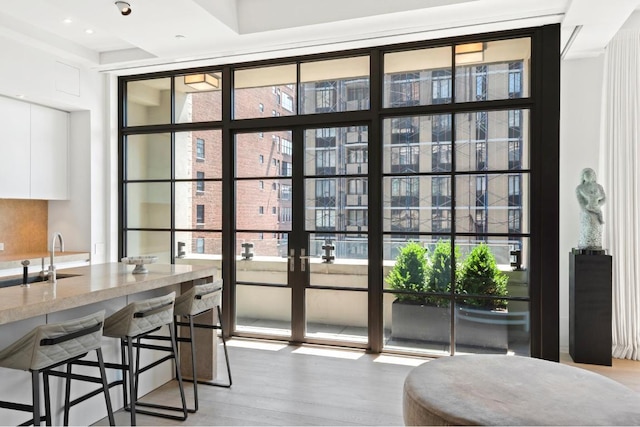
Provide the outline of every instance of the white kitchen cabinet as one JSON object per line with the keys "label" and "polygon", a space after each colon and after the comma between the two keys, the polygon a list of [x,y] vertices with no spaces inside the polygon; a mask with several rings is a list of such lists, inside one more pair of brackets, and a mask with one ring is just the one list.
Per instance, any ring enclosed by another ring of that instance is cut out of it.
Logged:
{"label": "white kitchen cabinet", "polygon": [[7,98],[0,97],[0,198],[30,198],[30,175],[31,171],[30,160],[30,105],[26,103],[17,101]]}
{"label": "white kitchen cabinet", "polygon": [[57,110],[36,105],[31,105],[30,136],[30,198],[35,199],[60,200],[68,198],[68,147],[69,117],[68,113]]}

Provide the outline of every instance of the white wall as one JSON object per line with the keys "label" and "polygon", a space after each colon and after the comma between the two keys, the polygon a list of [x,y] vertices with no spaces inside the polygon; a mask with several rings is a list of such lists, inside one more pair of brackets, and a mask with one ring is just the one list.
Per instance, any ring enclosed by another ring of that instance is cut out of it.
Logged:
{"label": "white wall", "polygon": [[117,166],[113,175],[113,163],[117,161],[117,143],[110,111],[112,100],[108,94],[117,92],[109,88],[114,78],[103,75],[87,67],[0,35],[0,50],[5,58],[11,58],[10,66],[0,67],[0,95],[11,97],[24,96],[23,101],[51,107],[70,112],[69,179],[70,201],[49,201],[49,239],[53,231],[60,231],[64,237],[66,250],[91,252],[92,261],[99,263],[115,259],[117,246],[117,197]]}
{"label": "white wall", "polygon": [[559,238],[560,264],[560,350],[567,353],[569,342],[569,298],[569,275],[568,266],[570,249],[578,244],[578,220],[580,209],[575,194],[575,189],[579,182],[581,169],[587,167],[593,168],[599,175],[600,112],[604,58],[604,54],[597,57],[572,60],[563,60],[561,64],[561,108],[560,131],[560,234]]}

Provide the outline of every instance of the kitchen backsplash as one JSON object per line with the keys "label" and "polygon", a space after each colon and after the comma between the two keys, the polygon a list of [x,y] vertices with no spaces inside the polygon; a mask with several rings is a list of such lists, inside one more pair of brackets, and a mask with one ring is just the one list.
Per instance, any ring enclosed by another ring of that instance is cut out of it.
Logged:
{"label": "kitchen backsplash", "polygon": [[0,254],[5,255],[17,254],[47,250],[48,208],[48,202],[45,200],[26,200],[0,199],[0,243],[4,243],[4,251],[0,251]]}

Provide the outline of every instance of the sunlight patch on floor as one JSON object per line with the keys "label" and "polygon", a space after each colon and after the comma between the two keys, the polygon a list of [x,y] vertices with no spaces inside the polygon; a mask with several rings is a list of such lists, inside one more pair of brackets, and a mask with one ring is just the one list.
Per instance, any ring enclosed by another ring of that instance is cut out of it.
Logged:
{"label": "sunlight patch on floor", "polygon": [[232,347],[244,348],[260,350],[273,351],[279,351],[288,347],[288,343],[273,342],[253,340],[233,339],[227,341],[227,346]]}
{"label": "sunlight patch on floor", "polygon": [[428,359],[411,357],[407,357],[391,355],[386,355],[382,354],[373,359],[374,362],[379,363],[412,366],[418,366],[433,359]]}
{"label": "sunlight patch on floor", "polygon": [[364,354],[363,352],[359,351],[352,351],[339,349],[327,348],[323,348],[308,346],[304,346],[296,349],[291,352],[297,354],[302,354],[336,358],[354,360],[360,359]]}

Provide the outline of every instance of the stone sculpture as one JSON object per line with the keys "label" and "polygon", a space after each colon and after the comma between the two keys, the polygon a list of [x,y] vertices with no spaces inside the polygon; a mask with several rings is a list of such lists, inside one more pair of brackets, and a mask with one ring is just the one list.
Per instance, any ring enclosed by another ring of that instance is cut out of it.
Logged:
{"label": "stone sculpture", "polygon": [[602,246],[602,227],[604,223],[601,206],[605,203],[605,193],[603,187],[596,182],[596,174],[594,170],[590,168],[584,168],[581,173],[581,182],[576,188],[576,193],[581,209],[579,238],[578,249],[601,250]]}

